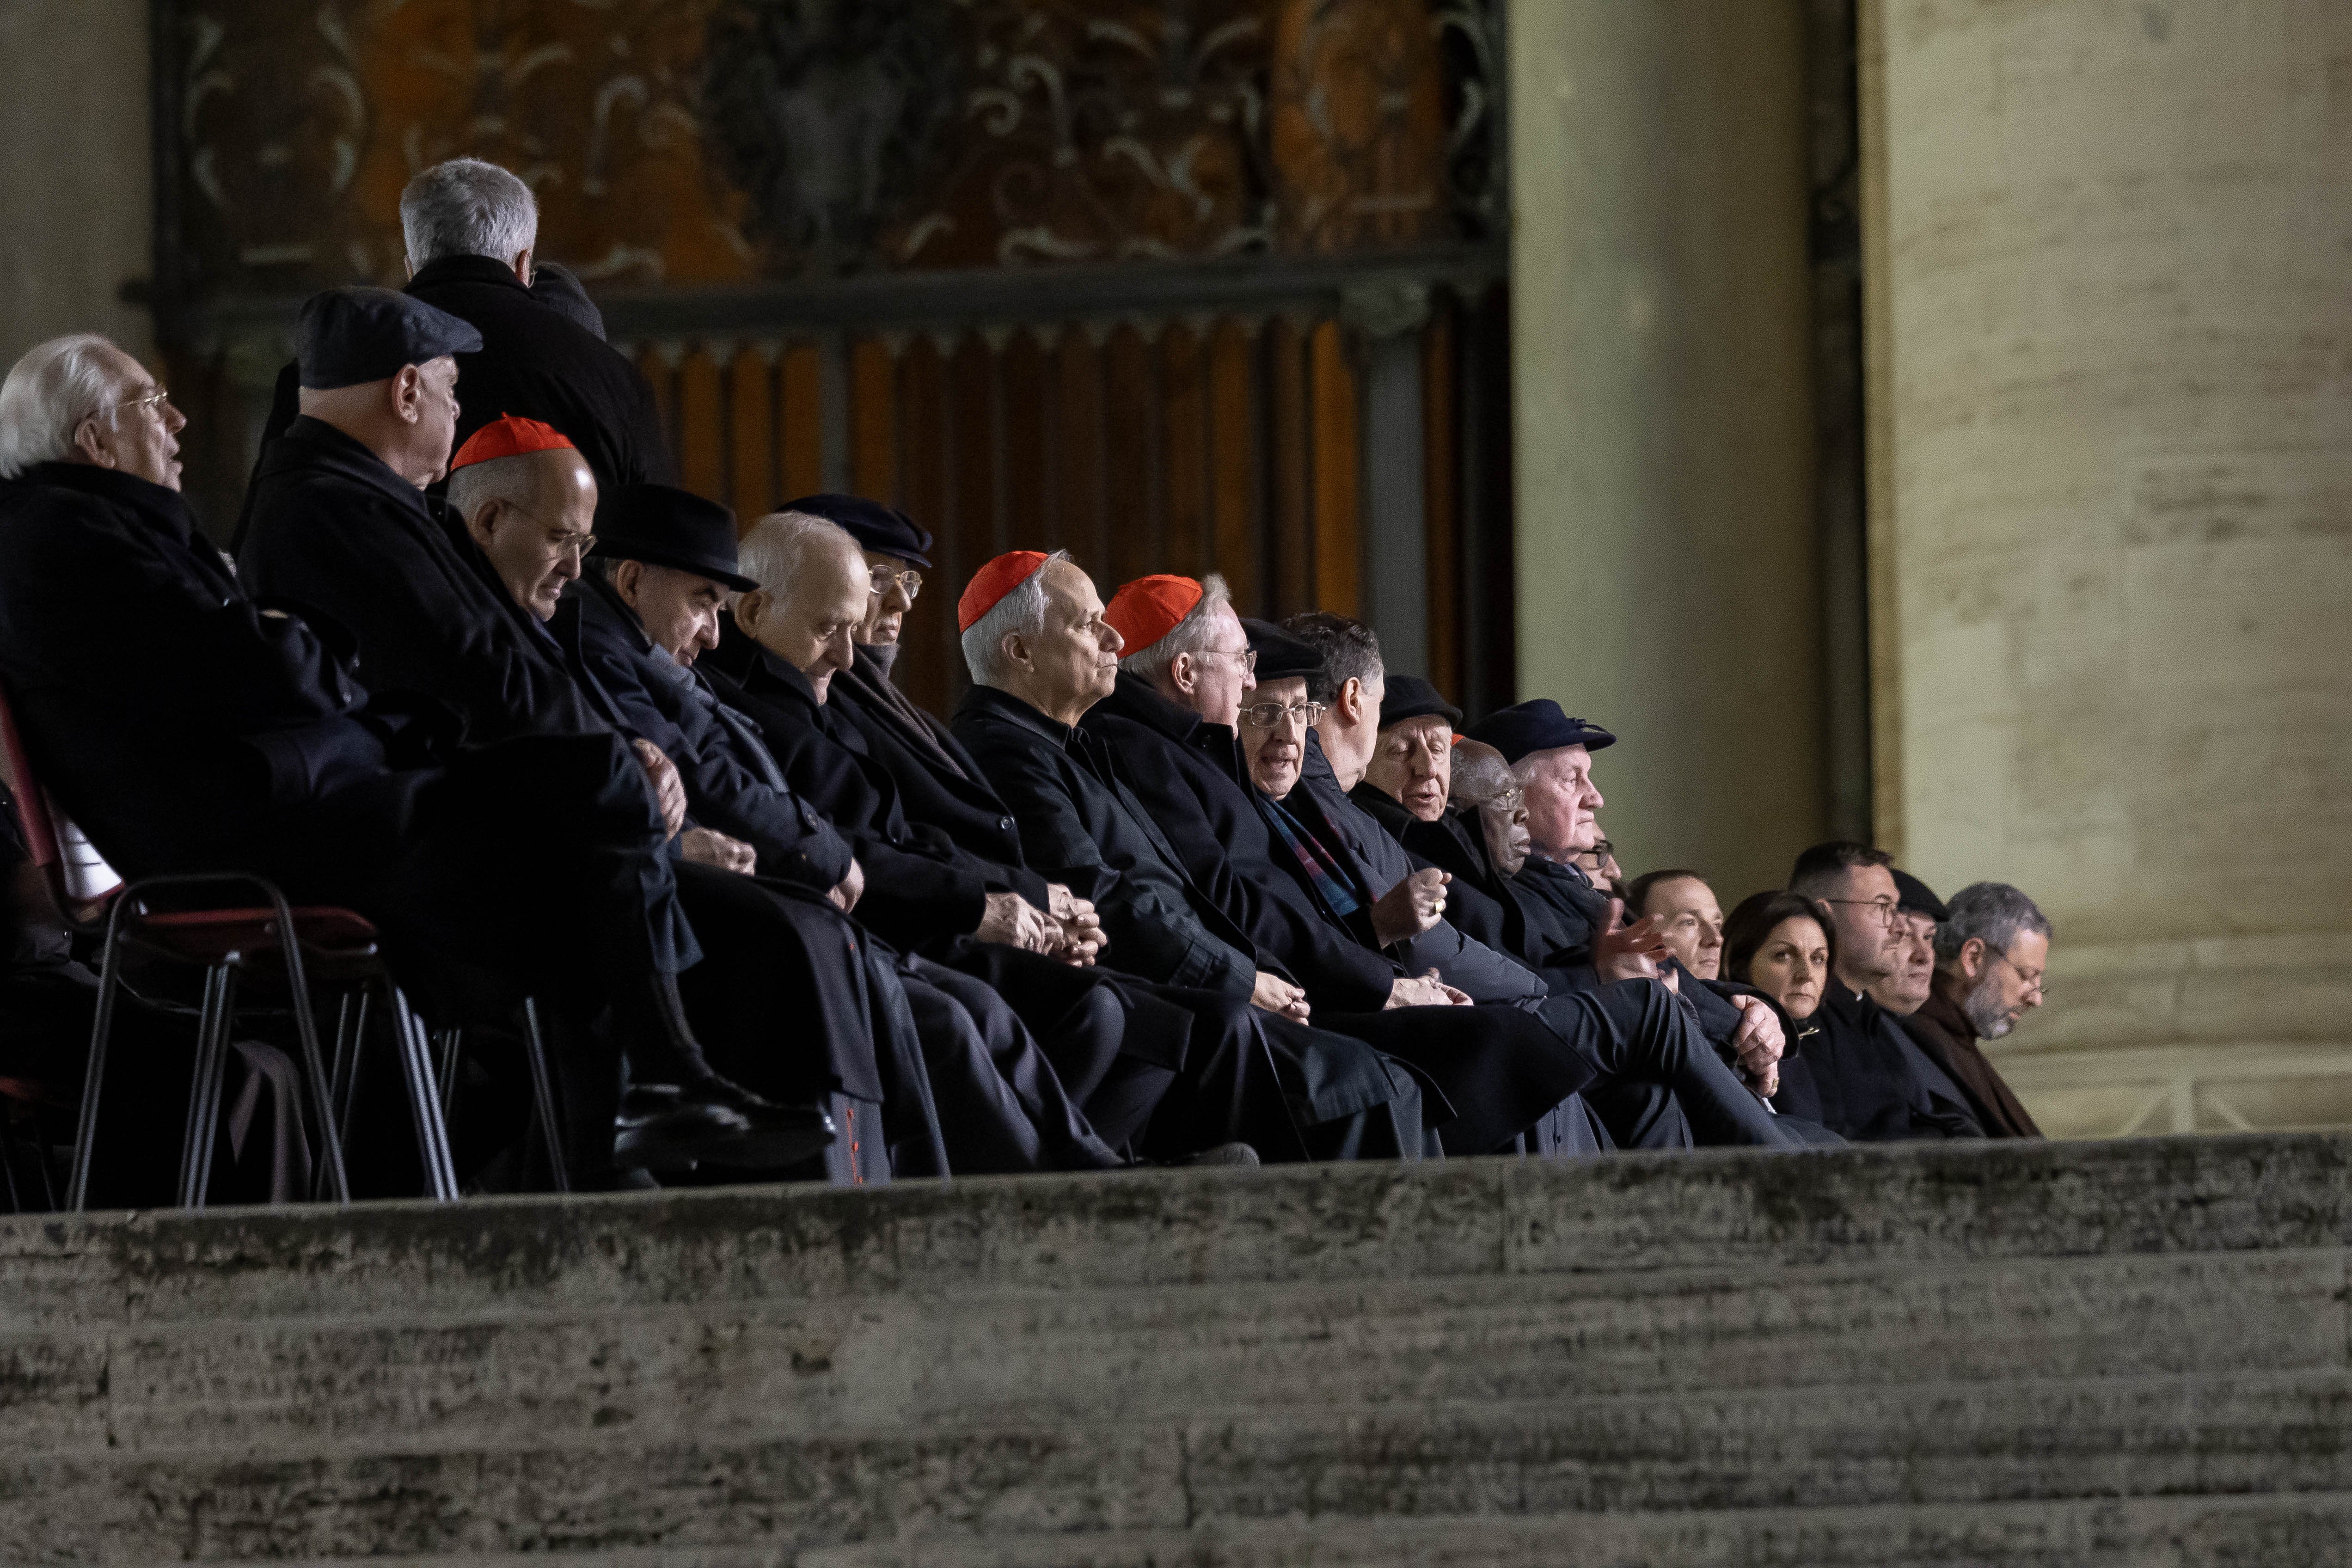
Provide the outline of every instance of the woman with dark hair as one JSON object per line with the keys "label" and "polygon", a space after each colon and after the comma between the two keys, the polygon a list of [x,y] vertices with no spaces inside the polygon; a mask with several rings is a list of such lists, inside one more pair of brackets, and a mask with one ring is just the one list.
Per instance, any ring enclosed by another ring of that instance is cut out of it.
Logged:
{"label": "woman with dark hair", "polygon": [[1816,1017],[1835,957],[1833,931],[1811,900],[1787,891],[1767,890],[1745,899],[1727,920],[1724,930],[1723,969],[1727,979],[1752,985],[1771,998],[1789,1019],[1788,1042],[1780,1066],[1780,1084],[1770,1104],[1780,1112],[1817,1122],[1822,1121],[1822,1109],[1807,1057],[1819,1050],[1822,1026]]}

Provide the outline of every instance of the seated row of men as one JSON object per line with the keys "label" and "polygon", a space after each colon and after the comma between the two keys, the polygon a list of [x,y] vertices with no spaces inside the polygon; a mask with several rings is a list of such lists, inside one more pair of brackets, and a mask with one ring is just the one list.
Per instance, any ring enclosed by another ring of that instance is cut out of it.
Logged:
{"label": "seated row of men", "polygon": [[[1952,1102],[1899,1120],[1881,1102],[1927,1094],[1908,1061],[1887,1068],[1868,1015],[1853,1073],[1827,1047],[1785,1057],[1795,1013],[1768,986],[1701,974],[1556,852],[1592,840],[1591,755],[1610,736],[1538,700],[1471,726],[1511,781],[1453,811],[1427,781],[1461,719],[1420,681],[1386,678],[1371,632],[1334,615],[1245,623],[1216,579],[1143,578],[1110,598],[1063,556],[1016,551],[982,567],[956,606],[973,689],[949,724],[916,708],[889,679],[890,651],[928,564],[929,535],[897,511],[854,497],[808,497],[739,532],[724,507],[629,472],[643,384],[589,330],[524,293],[530,261],[480,237],[421,258],[410,290],[331,289],[304,307],[294,368],[257,467],[232,565],[207,546],[177,493],[179,413],[138,362],[100,338],[62,339],[28,353],[0,391],[0,675],[50,793],[126,877],[236,868],[375,921],[400,982],[436,1022],[478,1025],[532,997],[556,1021],[568,1169],[589,1187],[699,1165],[881,1180],[892,1174],[1111,1168],[1140,1161],[1310,1159],[1966,1134],[1983,1125]],[[107,594],[124,634],[79,636],[81,586]],[[460,361],[489,368],[502,410],[467,405]],[[1876,872],[1842,860],[1828,910]],[[1525,850],[1528,824],[1559,819],[1565,836]]]}

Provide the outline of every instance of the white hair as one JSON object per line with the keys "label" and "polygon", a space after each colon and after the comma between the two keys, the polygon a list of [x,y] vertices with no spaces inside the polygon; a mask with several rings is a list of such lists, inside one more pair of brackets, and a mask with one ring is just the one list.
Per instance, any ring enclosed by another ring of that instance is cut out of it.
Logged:
{"label": "white hair", "polygon": [[121,352],[107,337],[85,332],[57,338],[37,345],[19,359],[0,385],[0,478],[17,479],[31,465],[71,457],[75,432],[84,419],[100,414],[119,392],[122,376],[109,356]]}
{"label": "white hair", "polygon": [[1044,630],[1046,604],[1042,574],[1051,563],[1069,560],[1067,551],[1055,551],[961,635],[961,647],[974,684],[1000,688],[1008,671],[1003,647],[1004,637],[1015,633],[1034,637]]}
{"label": "white hair", "polygon": [[807,571],[813,553],[828,546],[858,553],[862,564],[863,552],[855,537],[833,521],[809,513],[789,510],[765,515],[740,539],[738,573],[780,598],[789,596],[793,584]]}
{"label": "white hair", "polygon": [[1211,573],[1199,579],[1202,595],[1184,618],[1156,642],[1120,660],[1121,668],[1155,686],[1179,654],[1202,651],[1213,636],[1218,612],[1232,608],[1228,585],[1219,574]]}
{"label": "white hair", "polygon": [[535,247],[538,215],[535,198],[524,181],[500,166],[473,158],[455,158],[429,167],[411,179],[400,199],[400,216],[408,259],[414,268],[449,257],[483,256],[510,264],[519,253]]}

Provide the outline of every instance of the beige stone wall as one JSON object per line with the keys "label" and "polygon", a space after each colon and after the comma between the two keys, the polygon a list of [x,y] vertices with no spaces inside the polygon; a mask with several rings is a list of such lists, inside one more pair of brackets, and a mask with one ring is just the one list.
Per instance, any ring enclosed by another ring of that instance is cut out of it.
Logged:
{"label": "beige stone wall", "polygon": [[2352,1122],[2352,7],[2319,0],[2015,0],[2004,5],[1871,3],[1864,20],[1873,149],[1875,631],[1881,837],[1940,890],[1994,877],[2034,893],[2058,924],[2052,1006],[2021,1028],[2003,1064],[2057,1129],[2083,1131]]}
{"label": "beige stone wall", "polygon": [[1612,726],[1622,740],[1600,761],[1604,821],[1629,874],[1672,863],[1703,868],[1728,901],[1783,879],[1793,853],[1820,837],[1825,811],[1808,310],[1803,5],[1792,0],[1544,0],[1509,9],[1519,689]]}
{"label": "beige stone wall", "polygon": [[72,331],[101,331],[142,355],[152,350],[152,323],[145,309],[121,302],[121,286],[152,271],[147,0],[0,0],[0,372],[37,342]]}

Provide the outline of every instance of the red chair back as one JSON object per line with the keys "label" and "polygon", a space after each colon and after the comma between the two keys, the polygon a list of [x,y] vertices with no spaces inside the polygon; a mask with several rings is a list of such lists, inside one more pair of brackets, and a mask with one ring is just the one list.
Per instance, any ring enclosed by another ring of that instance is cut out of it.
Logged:
{"label": "red chair back", "polygon": [[18,820],[32,863],[40,868],[60,911],[76,920],[121,885],[121,879],[71,822],[58,813],[33,767],[5,686],[0,686],[0,749],[14,792]]}

